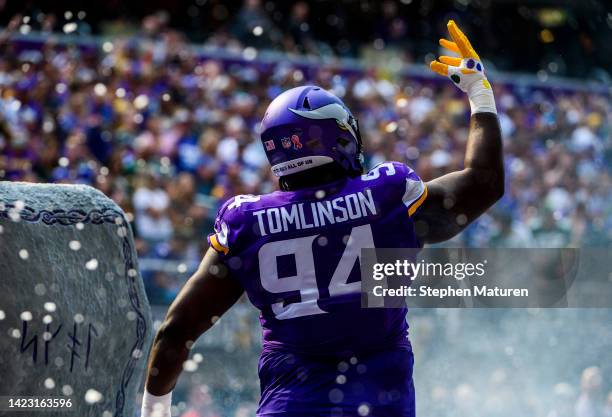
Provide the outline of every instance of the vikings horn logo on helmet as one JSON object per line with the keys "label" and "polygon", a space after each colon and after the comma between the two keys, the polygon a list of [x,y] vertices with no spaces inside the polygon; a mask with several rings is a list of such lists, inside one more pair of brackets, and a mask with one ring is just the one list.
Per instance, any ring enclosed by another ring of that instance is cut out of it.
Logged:
{"label": "vikings horn logo on helmet", "polygon": [[357,138],[357,134],[354,126],[351,125],[351,117],[348,111],[344,107],[337,103],[332,103],[313,110],[300,110],[289,108],[289,110],[295,114],[306,118],[315,120],[328,119],[335,119],[341,128],[349,131],[356,140]]}

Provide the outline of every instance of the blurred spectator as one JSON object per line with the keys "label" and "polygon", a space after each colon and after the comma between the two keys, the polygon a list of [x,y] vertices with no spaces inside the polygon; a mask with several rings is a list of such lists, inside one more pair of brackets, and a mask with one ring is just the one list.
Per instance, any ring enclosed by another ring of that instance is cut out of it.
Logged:
{"label": "blurred spectator", "polygon": [[194,386],[189,393],[189,406],[188,410],[181,414],[180,417],[221,417],[221,415],[214,411],[214,407],[213,402],[207,388],[204,386]]}
{"label": "blurred spectator", "polygon": [[234,19],[232,26],[232,33],[244,46],[252,46],[258,48],[273,48],[279,45],[281,40],[281,35],[268,14],[263,8],[260,0],[244,0],[243,6]]}
{"label": "blurred spectator", "polygon": [[173,226],[168,215],[168,209],[170,205],[170,200],[168,195],[161,185],[161,181],[151,174],[141,176],[140,181],[137,181],[133,198],[133,205],[135,209],[136,228],[140,237],[150,242],[159,242],[167,240],[173,235]]}
{"label": "blurred spectator", "polygon": [[203,229],[203,221],[208,211],[203,207],[196,204],[196,180],[194,175],[183,171],[172,183],[169,189],[170,205],[169,214],[171,218],[175,233],[185,239],[192,240],[196,240],[205,235],[207,231]]}
{"label": "blurred spectator", "polygon": [[604,408],[604,401],[602,387],[602,378],[600,370],[598,367],[589,367],[583,371],[581,379],[581,392],[575,407],[576,417],[598,417],[602,416]]}
{"label": "blurred spectator", "polygon": [[606,417],[612,417],[612,391],[610,391],[607,396],[607,399],[606,404],[603,411],[603,416]]}
{"label": "blurred spectator", "polygon": [[299,1],[293,4],[287,27],[287,33],[285,37],[285,45],[288,50],[306,54],[316,54],[318,50],[316,43],[311,33],[311,26],[309,22],[310,6],[305,1]]}
{"label": "blurred spectator", "polygon": [[553,399],[554,403],[553,409],[548,413],[547,417],[572,417],[576,416],[574,408],[575,408],[576,396],[574,389],[570,384],[564,383],[560,383],[555,386],[553,391],[554,397]]}
{"label": "blurred spectator", "polygon": [[498,217],[498,230],[491,238],[490,244],[492,247],[511,248],[531,247],[534,243],[533,235],[532,235],[531,230],[521,223],[515,221],[509,213],[501,213]]}

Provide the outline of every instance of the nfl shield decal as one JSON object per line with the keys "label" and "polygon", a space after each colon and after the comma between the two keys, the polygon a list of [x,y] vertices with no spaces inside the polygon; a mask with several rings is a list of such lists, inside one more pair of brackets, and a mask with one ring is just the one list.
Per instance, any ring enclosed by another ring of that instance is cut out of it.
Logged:
{"label": "nfl shield decal", "polygon": [[274,141],[272,140],[267,140],[269,141],[265,141],[264,144],[266,151],[270,151],[275,149]]}

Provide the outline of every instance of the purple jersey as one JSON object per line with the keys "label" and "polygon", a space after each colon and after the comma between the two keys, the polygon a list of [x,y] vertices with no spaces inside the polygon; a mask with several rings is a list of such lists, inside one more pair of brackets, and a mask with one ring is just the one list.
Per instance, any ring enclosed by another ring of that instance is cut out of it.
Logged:
{"label": "purple jersey", "polygon": [[[209,236],[210,245],[221,254],[232,275],[240,281],[250,300],[261,312],[260,320],[263,330],[263,349],[260,373],[262,380],[262,402],[271,393],[274,379],[265,368],[267,383],[261,371],[267,362],[279,362],[279,356],[271,357],[271,353],[291,354],[293,358],[346,358],[367,353],[410,349],[407,334],[406,309],[361,308],[359,256],[362,248],[383,247],[420,247],[411,217],[426,198],[427,190],[420,178],[408,166],[395,162],[381,163],[363,176],[293,192],[276,192],[262,196],[242,195],[228,200],[220,209],[215,225],[215,233]],[[267,412],[275,410],[273,397]],[[257,415],[265,415],[265,408]],[[317,410],[306,410],[314,415]]]}

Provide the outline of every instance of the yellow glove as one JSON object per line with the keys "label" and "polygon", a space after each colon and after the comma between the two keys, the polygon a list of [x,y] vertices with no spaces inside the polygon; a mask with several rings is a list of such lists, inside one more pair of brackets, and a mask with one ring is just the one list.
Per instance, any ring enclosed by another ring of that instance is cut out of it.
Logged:
{"label": "yellow glove", "polygon": [[467,38],[452,19],[446,25],[453,41],[445,39],[440,39],[440,45],[447,49],[461,56],[460,57],[440,56],[439,59],[431,62],[430,66],[433,71],[439,74],[450,78],[457,87],[468,94],[472,111],[472,114],[484,112],[488,112],[497,113],[495,103],[491,86],[485,75],[484,68],[482,63],[478,55]]}

